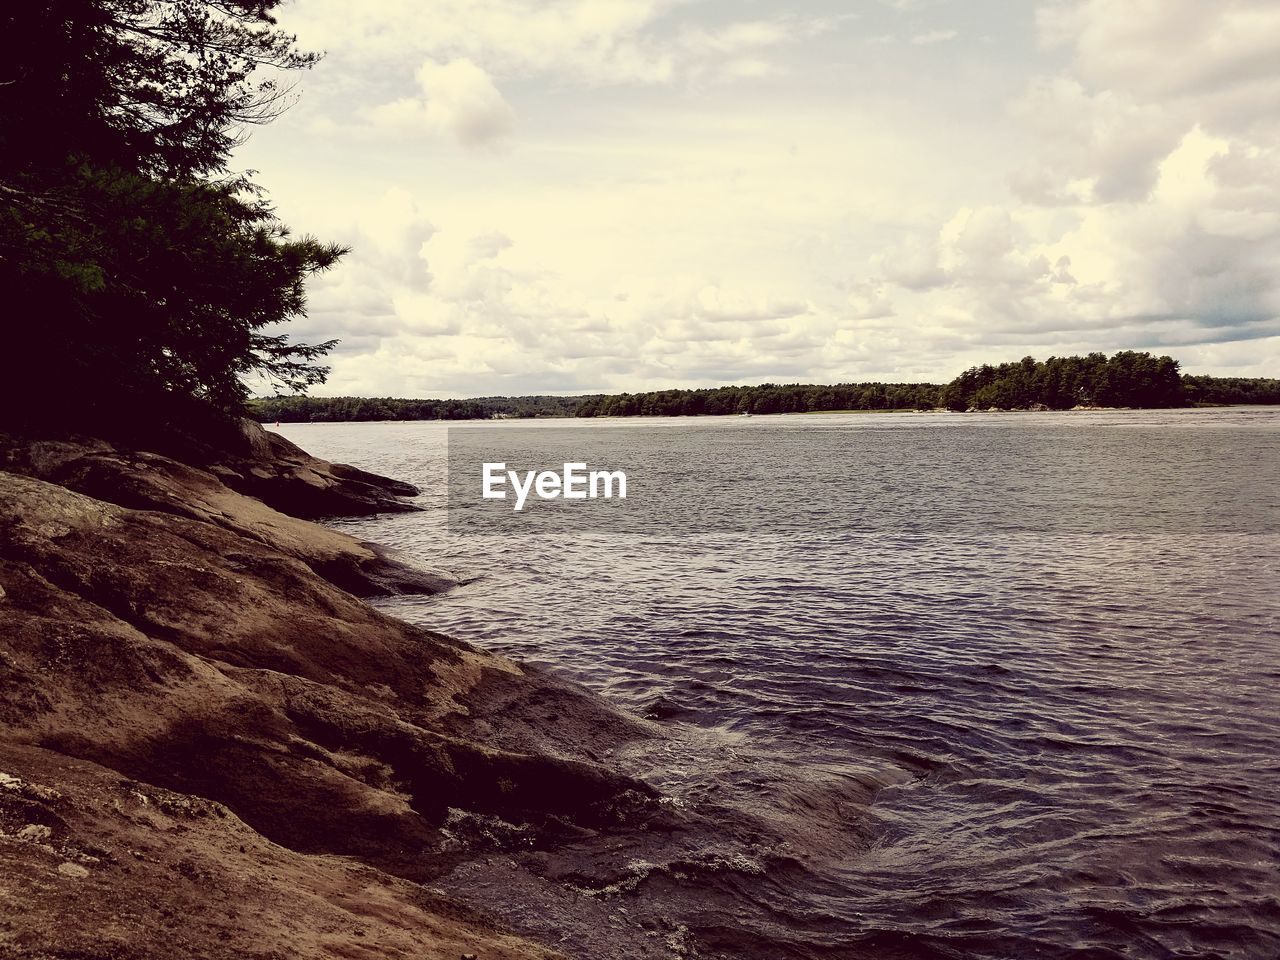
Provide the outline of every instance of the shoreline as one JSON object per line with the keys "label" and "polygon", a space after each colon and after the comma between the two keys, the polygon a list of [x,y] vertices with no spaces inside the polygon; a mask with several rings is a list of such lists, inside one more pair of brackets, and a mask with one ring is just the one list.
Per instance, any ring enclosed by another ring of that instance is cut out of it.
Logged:
{"label": "shoreline", "polygon": [[[872,777],[797,773],[761,794],[728,782],[710,791],[682,787],[684,764],[712,761],[724,748],[714,735],[656,714],[639,717],[548,668],[522,663],[384,613],[361,598],[433,592],[449,585],[337,530],[267,506],[295,498],[307,515],[328,502],[340,517],[374,501],[405,513],[404,484],[309,456],[287,440],[248,424],[249,450],[199,466],[94,440],[22,441],[0,436],[0,724],[0,957],[10,960],[93,954],[117,960],[438,957],[534,960],[573,958],[759,960],[808,956],[775,922],[767,901],[734,890],[767,872],[797,889],[820,889],[823,876],[866,849],[859,817],[882,784]],[[707,927],[708,912],[727,919]]]}
{"label": "shoreline", "polygon": [[[661,816],[655,791],[618,767],[629,746],[658,736],[657,730],[574,684],[382,614],[356,597],[447,589],[441,577],[391,561],[383,551],[231,488],[237,465],[190,466],[160,455],[122,451],[99,441],[15,442],[0,444],[0,608],[7,622],[0,653],[0,848],[5,874],[0,954],[14,958],[106,951],[117,957],[344,956],[422,955],[549,959],[559,952],[501,929],[507,925],[430,886],[471,857],[493,855],[483,823],[504,821],[551,850],[585,830],[608,836]],[[305,491],[306,513],[325,503],[349,514],[355,499],[402,496],[405,486],[271,444],[248,471],[257,493],[281,501]]]}
{"label": "shoreline", "polygon": [[746,418],[741,414],[707,414],[695,415],[665,414],[618,415],[586,417],[564,416],[503,417],[459,419],[425,419],[293,420],[257,420],[253,421],[266,429],[288,426],[338,424],[435,424],[447,427],[468,424],[521,424],[552,422],[561,422],[588,425],[594,422],[641,422],[657,420],[680,421],[719,420],[846,415],[925,414],[967,416],[971,414],[1013,414],[1040,413],[1059,414],[1108,412],[1113,413],[1166,413],[1201,410],[1280,410],[1280,404],[1223,404],[1197,403],[1185,406],[1160,408],[1083,406],[1064,409],[994,408],[979,410],[954,411],[943,408],[919,409],[911,408],[798,411],[755,413]]}
{"label": "shoreline", "polygon": [[[248,450],[196,464],[91,440],[23,441],[0,439],[0,707],[0,958],[26,960],[72,955],[112,956],[115,960],[434,957],[645,960],[807,960],[861,944],[859,923],[814,915],[809,907],[841,872],[869,854],[868,807],[913,768],[837,768],[747,737],[729,745],[711,729],[684,725],[679,694],[629,712],[547,667],[529,666],[391,616],[362,599],[448,590],[449,584],[331,526],[274,510],[267,498],[348,517],[378,501],[397,514],[411,511],[405,484],[312,458],[286,439],[250,425]],[[560,669],[596,654],[576,647]]]}

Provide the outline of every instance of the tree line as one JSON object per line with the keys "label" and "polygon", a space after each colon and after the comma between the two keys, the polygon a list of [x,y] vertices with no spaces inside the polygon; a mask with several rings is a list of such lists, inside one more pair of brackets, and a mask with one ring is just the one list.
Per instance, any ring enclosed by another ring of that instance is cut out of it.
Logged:
{"label": "tree line", "polygon": [[1042,362],[1030,357],[996,366],[986,365],[970,368],[944,387],[939,396],[939,405],[951,410],[990,409],[1006,410],[1039,407],[1060,410],[1081,406],[1164,408],[1183,406],[1187,403],[1178,362],[1167,356],[1157,357],[1145,352],[1123,351],[1109,357],[1097,351],[1086,356],[1052,357]]}
{"label": "tree line", "polygon": [[408,420],[467,420],[471,419],[561,417],[574,417],[583,398],[547,396],[493,397],[460,400],[450,399],[420,399],[344,397],[319,397],[293,395],[256,399],[250,402],[251,415],[263,422],[354,422]]}
{"label": "tree line", "polygon": [[1180,375],[1177,360],[1144,352],[1123,351],[1110,357],[1100,353],[1035,361],[1031,356],[1015,362],[972,367],[945,385],[922,383],[767,384],[697,389],[676,389],[615,395],[492,397],[467,400],[416,400],[385,398],[287,396],[255,400],[251,409],[260,420],[281,422],[399,420],[443,420],[546,417],[672,416],[949,409],[953,411],[1039,409],[1063,410],[1079,407],[1167,408],[1199,405],[1280,404],[1280,380]]}
{"label": "tree line", "polygon": [[768,383],[755,386],[733,386],[705,389],[669,390],[632,394],[627,393],[583,399],[576,412],[579,417],[612,416],[681,416],[823,412],[842,410],[859,410],[932,409],[936,404],[940,386],[926,383],[890,383],[872,382],[828,385],[791,384],[783,385]]}
{"label": "tree line", "polygon": [[1217,377],[1193,375],[1184,375],[1182,379],[1185,399],[1192,404],[1215,405],[1244,404],[1280,404],[1280,379],[1260,378]]}

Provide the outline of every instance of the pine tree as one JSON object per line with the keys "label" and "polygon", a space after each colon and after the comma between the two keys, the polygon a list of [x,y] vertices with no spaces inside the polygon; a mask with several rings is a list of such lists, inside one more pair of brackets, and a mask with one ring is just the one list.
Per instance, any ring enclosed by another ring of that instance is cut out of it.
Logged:
{"label": "pine tree", "polygon": [[0,284],[5,300],[0,375],[0,420],[10,425],[34,421],[91,428],[122,416],[181,417],[198,410],[236,415],[247,401],[245,376],[255,372],[292,391],[323,381],[328,369],[316,363],[334,344],[294,344],[277,326],[305,312],[305,280],[335,263],[345,250],[309,237],[292,238],[250,176],[231,171],[230,154],[249,128],[276,118],[292,98],[287,78],[318,61],[277,26],[273,13],[280,0],[21,0],[0,11]]}

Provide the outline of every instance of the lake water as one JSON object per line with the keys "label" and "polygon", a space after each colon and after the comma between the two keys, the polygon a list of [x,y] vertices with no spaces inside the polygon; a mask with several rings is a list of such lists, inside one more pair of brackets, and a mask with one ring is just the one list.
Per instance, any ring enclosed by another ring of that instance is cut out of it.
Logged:
{"label": "lake water", "polygon": [[[495,424],[414,423],[284,425],[279,431],[312,453],[420,484],[427,512],[344,522],[342,528],[468,582],[443,596],[386,601],[393,614],[568,674],[631,710],[687,732],[688,753],[671,752],[652,778],[674,796],[718,788],[771,806],[795,820],[786,851],[724,868],[685,891],[689,955],[773,957],[1118,958],[1276,958],[1280,948],[1280,410],[1237,409],[1049,414],[883,414],[497,424],[526,450],[544,430],[552,466],[572,447],[625,457],[639,505],[620,524],[563,517],[542,527],[469,528],[445,508],[446,443],[494,436]],[[824,857],[824,843],[835,834],[857,835],[856,852]],[[805,863],[804,874],[778,882],[787,862]],[[698,890],[708,897],[699,938]]]}

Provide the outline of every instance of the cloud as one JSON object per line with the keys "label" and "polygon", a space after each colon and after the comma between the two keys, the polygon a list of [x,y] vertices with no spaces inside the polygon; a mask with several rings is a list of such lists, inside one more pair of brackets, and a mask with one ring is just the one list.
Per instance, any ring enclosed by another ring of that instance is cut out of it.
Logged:
{"label": "cloud", "polygon": [[698,292],[695,306],[691,312],[700,317],[717,322],[728,322],[738,324],[785,319],[800,316],[808,312],[808,306],[801,301],[758,296],[748,296],[739,291],[724,290],[718,286],[707,285]]}
{"label": "cloud", "polygon": [[877,257],[881,276],[890,283],[908,290],[917,291],[928,290],[946,285],[951,280],[946,270],[941,266],[939,249],[935,239],[913,236],[898,246]]}
{"label": "cloud", "polygon": [[[837,359],[828,348],[837,320],[806,300],[770,289],[769,284],[709,283],[693,274],[675,285],[665,276],[628,277],[625,290],[588,287],[541,262],[535,250],[513,239],[508,229],[468,233],[448,222],[425,229],[416,202],[402,190],[392,190],[362,216],[348,236],[360,252],[314,287],[312,316],[345,340],[325,393],[370,392],[359,384],[377,381],[385,393],[471,395],[529,389],[590,390],[635,388],[640,376],[651,386],[702,383],[709,371],[718,371],[723,380],[796,378],[800,370]],[[429,266],[429,284],[411,282],[407,259]],[[370,242],[367,229],[400,241]]]}
{"label": "cloud", "polygon": [[1073,76],[1038,77],[1011,106],[1011,113],[1034,137],[1036,151],[1009,179],[1014,192],[1026,201],[1049,204],[1087,203],[1145,199],[1155,186],[1160,162],[1175,148],[1187,131],[1185,119],[1159,105],[1139,105],[1127,91],[1089,91]]}
{"label": "cloud", "polygon": [[427,55],[436,61],[467,59],[501,78],[547,76],[594,85],[628,84],[660,85],[683,79],[763,76],[767,52],[832,30],[856,15],[802,17],[788,14],[772,18],[691,25],[672,30],[667,22],[690,5],[690,0],[442,0],[428,5],[408,0],[353,5],[335,0],[308,0],[290,21],[306,43],[325,48],[338,58],[351,54],[393,62]]}
{"label": "cloud", "polygon": [[1031,149],[1008,176],[1012,196],[1002,204],[958,211],[931,233],[917,234],[874,262],[885,282],[914,296],[914,308],[935,318],[943,336],[1059,346],[1074,341],[1099,347],[1267,340],[1280,332],[1280,277],[1272,267],[1280,256],[1280,187],[1273,162],[1280,156],[1280,127],[1246,108],[1280,78],[1280,8],[1265,2],[1194,3],[1183,0],[1149,0],[1122,5],[1087,0],[1043,5],[1037,21],[1043,45],[1069,53],[1069,67],[1062,73],[1033,77],[1008,110]]}
{"label": "cloud", "polygon": [[643,34],[661,15],[675,5],[676,0],[444,0],[426,5],[413,0],[388,0],[375,4],[351,4],[336,0],[309,0],[296,14],[292,24],[306,43],[321,46],[339,55],[352,50],[387,61],[427,55],[436,60],[468,58],[502,74],[570,71],[599,80],[653,81],[662,79],[669,71],[660,51],[651,51]]}
{"label": "cloud", "polygon": [[785,20],[735,22],[717,29],[691,28],[680,33],[678,45],[696,56],[711,54],[730,56],[769,48],[791,40],[795,37],[795,25]]}
{"label": "cloud", "polygon": [[472,148],[493,145],[510,134],[514,123],[514,113],[487,73],[467,58],[458,58],[445,63],[423,62],[416,76],[422,96],[401,99],[373,108],[370,117],[375,126],[413,130],[417,129],[451,135],[461,145]]}
{"label": "cloud", "polygon": [[958,32],[954,30],[934,30],[912,36],[910,41],[912,45],[922,46],[935,44],[948,41],[954,39],[958,36]]}
{"label": "cloud", "polygon": [[847,299],[848,308],[843,313],[843,319],[857,321],[882,320],[896,316],[896,312],[883,283],[862,282],[853,284]]}
{"label": "cloud", "polygon": [[1092,88],[1123,89],[1146,102],[1225,95],[1235,90],[1257,86],[1272,88],[1280,79],[1280,7],[1268,0],[1221,0],[1212,4],[1196,0],[1136,0],[1122,5],[1102,0],[1044,3],[1038,11],[1039,34],[1046,47],[1066,47],[1073,53],[1073,72]]}
{"label": "cloud", "polygon": [[[1175,351],[1193,369],[1267,370],[1280,356],[1280,122],[1272,46],[1274,2],[1041,2],[1038,18],[979,5],[958,25],[954,5],[931,0],[860,5],[861,20],[795,15],[777,0],[736,7],[704,0],[389,0],[368,6],[299,0],[284,23],[307,45],[330,49],[298,111],[254,136],[243,162],[260,170],[288,223],[354,245],[353,254],[310,286],[310,315],[293,332],[345,338],[327,392],[477,395],[496,392],[626,390],[758,380],[943,379],[976,361],[1149,345]],[[896,46],[869,43],[891,32]]]}
{"label": "cloud", "polygon": [[719,69],[717,76],[722,80],[759,79],[779,75],[785,71],[777,64],[768,60],[757,58],[738,58],[727,62]]}

